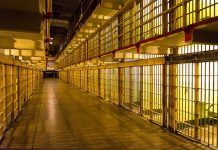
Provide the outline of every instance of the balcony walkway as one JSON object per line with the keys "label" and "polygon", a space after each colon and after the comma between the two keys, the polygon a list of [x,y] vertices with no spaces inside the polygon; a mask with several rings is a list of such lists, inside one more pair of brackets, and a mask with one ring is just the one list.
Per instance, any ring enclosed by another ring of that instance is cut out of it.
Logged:
{"label": "balcony walkway", "polygon": [[36,93],[25,107],[22,114],[7,132],[5,137],[1,144],[1,148],[10,149],[8,148],[27,149],[65,149],[86,150],[93,149],[124,150],[133,149],[137,150],[158,149],[199,149],[209,149],[202,145],[198,144],[180,136],[167,131],[156,125],[134,114],[124,110],[110,103],[101,100],[77,88],[58,79],[45,79],[38,93]]}

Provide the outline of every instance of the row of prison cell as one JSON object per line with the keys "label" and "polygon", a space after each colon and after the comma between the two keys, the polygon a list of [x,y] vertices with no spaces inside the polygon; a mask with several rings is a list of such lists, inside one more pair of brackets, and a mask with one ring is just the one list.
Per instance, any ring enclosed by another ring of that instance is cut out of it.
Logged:
{"label": "row of prison cell", "polygon": [[150,58],[146,56],[147,59],[140,59],[132,61],[126,61],[119,63],[107,63],[100,65],[92,65],[86,66],[74,65],[66,67],[59,71],[59,76],[61,79],[105,100],[111,101],[111,102],[143,116],[153,122],[160,125],[168,128],[180,134],[213,147],[217,147],[217,125],[218,123],[217,118],[218,106],[217,108],[218,96],[218,63],[217,58],[211,59],[213,55],[218,54],[217,46],[198,44],[191,45],[178,47],[175,54],[171,56],[166,56],[158,55],[155,57]]}
{"label": "row of prison cell", "polygon": [[21,111],[24,104],[28,102],[33,93],[39,88],[39,84],[42,78],[42,76],[41,71],[33,67],[19,61],[8,57],[9,56],[1,56],[0,59],[1,59],[0,64],[0,138],[3,138],[5,132],[10,126],[13,121],[15,121]]}
{"label": "row of prison cell", "polygon": [[73,64],[107,54],[121,48],[132,45],[140,45],[144,40],[178,30],[198,22],[212,18],[217,17],[218,15],[218,0],[138,0],[131,3],[121,10],[120,10],[118,14],[113,17],[108,17],[109,21],[100,28],[99,30],[91,32],[89,37],[87,38],[80,35],[76,36],[75,37],[69,47],[67,47],[65,52],[63,52],[57,60],[58,64],[58,68],[62,68],[67,66]]}

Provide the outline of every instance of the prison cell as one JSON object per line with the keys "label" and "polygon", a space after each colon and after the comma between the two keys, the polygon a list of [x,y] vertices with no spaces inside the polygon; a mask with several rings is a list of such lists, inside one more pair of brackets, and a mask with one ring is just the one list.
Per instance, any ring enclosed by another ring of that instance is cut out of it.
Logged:
{"label": "prison cell", "polygon": [[100,88],[99,90],[100,86],[99,88],[99,81],[100,69],[94,69],[93,71],[93,75],[94,83],[93,81],[94,86],[91,88],[95,88],[94,89],[93,93],[94,91],[94,95],[99,96],[100,96],[99,92]]}
{"label": "prison cell", "polygon": [[[203,60],[196,62],[192,62],[195,60],[182,60],[186,62],[175,64],[170,65],[172,71],[170,76],[171,76],[168,83],[172,86],[168,89],[172,93],[175,91],[176,94],[170,94],[168,93],[171,100],[170,104],[175,98],[175,128],[177,132],[189,137],[200,141],[212,147],[217,147],[217,68],[218,66],[216,61],[211,61]],[[217,50],[217,46],[215,45],[194,44],[192,45],[183,46],[178,48],[178,55],[196,54],[200,54],[204,52]],[[172,73],[173,71],[176,73]]]}
{"label": "prison cell", "polygon": [[142,88],[143,86],[142,94],[143,92],[142,102],[143,112],[142,112],[145,117],[149,119],[151,118],[150,105],[150,89],[151,85],[150,66],[143,66],[143,79],[142,84],[143,84]]}
{"label": "prison cell", "polygon": [[153,114],[152,118],[153,116],[153,121],[158,122],[156,123],[162,124],[163,114],[162,116],[163,106],[163,88],[162,90],[163,84],[163,75],[162,71],[163,67],[162,65],[154,65],[152,69],[153,69],[153,74],[152,72],[153,78],[153,86],[152,84],[153,88],[152,87],[153,91]]}
{"label": "prison cell", "polygon": [[195,130],[194,124],[194,120],[193,122],[195,115],[194,116],[195,110],[194,111],[195,98],[195,92],[194,87],[195,83],[194,78],[195,64],[191,63],[186,63],[188,64],[179,64],[177,67],[178,71],[177,76],[177,88],[176,107],[177,117],[176,121],[177,125],[177,129],[183,133],[188,135],[189,136],[194,137],[194,128]]}
{"label": "prison cell", "polygon": [[33,83],[32,76],[33,78],[33,73],[31,69],[30,68],[27,72],[27,76],[28,86],[27,85],[28,89],[28,98],[27,96],[28,100],[29,100],[33,92]]}
{"label": "prison cell", "polygon": [[129,109],[130,109],[130,85],[129,80],[130,82],[130,75],[129,77],[130,71],[129,67],[125,67],[127,68],[120,68],[120,82],[119,80],[120,84],[119,82],[120,88],[119,86],[120,90],[120,98],[121,104],[124,108]]}
{"label": "prison cell", "polygon": [[92,37],[88,43],[88,47],[89,47],[88,51],[88,55],[87,53],[89,59],[95,57],[93,56],[98,56],[99,54],[99,42],[98,37],[99,39],[99,33],[98,33]]}
{"label": "prison cell", "polygon": [[111,69],[107,69],[109,68],[105,69],[105,83],[104,81],[105,85],[104,88],[105,86],[105,98],[106,100],[110,100],[111,98]]}
{"label": "prison cell", "polygon": [[19,68],[19,76],[22,76],[22,78],[19,78],[19,111],[21,111],[21,105],[22,107],[25,102],[26,96],[26,87],[27,89],[26,84],[25,75],[24,68],[20,67]]}
{"label": "prison cell", "polygon": [[69,76],[70,79],[72,84],[75,85],[75,80],[74,79],[76,75],[75,72],[76,71],[72,69],[71,73],[70,74],[70,78]]}
{"label": "prison cell", "polygon": [[140,114],[140,67],[131,67],[131,72],[130,76],[131,78],[130,87],[130,91],[131,107],[132,111],[136,113]]}
{"label": "prison cell", "polygon": [[119,103],[119,89],[118,91],[119,87],[119,79],[118,75],[119,76],[118,72],[118,68],[111,68],[111,95],[110,93],[111,97],[111,101],[116,104],[118,105]]}
{"label": "prison cell", "polygon": [[92,94],[94,94],[93,89],[94,91],[93,85],[94,87],[94,81],[93,74],[93,70],[89,69],[88,72],[88,91]]}
{"label": "prison cell", "polygon": [[25,104],[28,100],[28,71],[25,67],[23,70],[24,72],[23,73],[24,77],[23,75],[25,85],[24,89],[25,87]]}
{"label": "prison cell", "polygon": [[88,90],[87,87],[87,70],[81,70],[81,88],[87,91]]}
{"label": "prison cell", "polygon": [[217,66],[218,68],[217,62],[202,62],[198,64],[199,72],[198,71],[199,78],[197,82],[199,82],[199,88],[198,92],[199,96],[199,102],[198,109],[200,106],[200,110],[198,110],[199,120],[199,124],[200,128],[198,132],[201,141],[209,144],[210,145],[217,146],[217,74]]}
{"label": "prison cell", "polygon": [[74,85],[78,84],[77,83],[77,70],[74,70],[73,81]]}
{"label": "prison cell", "polygon": [[80,70],[75,70],[74,73],[74,85],[78,86],[76,87],[81,87],[81,79]]}
{"label": "prison cell", "polygon": [[177,70],[175,74],[176,81],[174,87],[170,87],[176,89],[175,102],[175,108],[176,116],[175,120],[176,126],[176,130],[180,133],[190,137],[194,139],[198,139],[202,142],[209,145],[213,146],[217,146],[217,86],[217,62],[202,62],[198,63],[187,63],[179,64],[175,65]]}
{"label": "prison cell", "polygon": [[6,65],[5,68],[5,73],[6,85],[5,100],[5,117],[4,119],[6,128],[10,126],[9,125],[12,120],[13,103],[13,90],[12,75],[13,75],[12,72],[12,66],[8,65]]}
{"label": "prison cell", "polygon": [[68,70],[68,83],[73,84],[73,74],[74,76],[73,70]]}
{"label": "prison cell", "polygon": [[111,76],[110,69],[100,69],[100,97],[104,98],[106,100],[110,100],[111,96],[110,97],[111,91]]}
{"label": "prison cell", "polygon": [[86,53],[87,47],[86,43],[82,43],[81,45],[80,43],[80,57],[81,61],[85,61],[86,59]]}
{"label": "prison cell", "polygon": [[112,23],[111,27],[112,25],[111,34],[111,42],[109,41],[107,41],[111,43],[110,49],[109,47],[108,51],[110,51],[114,49],[118,49],[118,34],[119,36],[118,31],[118,17],[115,17],[113,21],[112,19]]}
{"label": "prison cell", "polygon": [[100,53],[101,51],[101,54],[109,51],[110,49],[110,42],[109,44],[110,40],[109,42],[110,39],[108,38],[111,38],[111,25],[110,25],[106,27],[100,32],[100,37],[101,41],[100,39],[101,43],[100,44],[102,45],[101,49]]}
{"label": "prison cell", "polygon": [[105,98],[105,71],[106,70],[102,69],[100,71],[100,96],[101,98]]}
{"label": "prison cell", "polygon": [[13,94],[13,98],[12,96],[13,104],[13,114],[12,118],[14,119],[17,118],[19,111],[18,104],[19,106],[18,100],[19,96],[18,98],[18,76],[19,78],[18,73],[18,68],[17,66],[13,66],[12,71],[13,76],[12,76],[13,90],[12,88]]}
{"label": "prison cell", "polygon": [[128,10],[123,14],[122,19],[122,23],[120,28],[122,28],[122,33],[121,38],[122,36],[122,42],[121,40],[122,47],[125,46],[127,46],[133,43],[133,29],[132,31],[133,25],[133,16],[132,12],[133,10],[132,8]]}

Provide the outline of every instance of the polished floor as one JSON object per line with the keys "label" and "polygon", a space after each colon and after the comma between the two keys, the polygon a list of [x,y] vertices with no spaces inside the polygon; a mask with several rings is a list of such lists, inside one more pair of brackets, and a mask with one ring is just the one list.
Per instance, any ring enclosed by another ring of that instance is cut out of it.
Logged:
{"label": "polished floor", "polygon": [[1,144],[1,148],[10,149],[64,149],[87,150],[97,149],[116,150],[126,150],[130,149],[134,150],[161,149],[189,149],[196,150],[209,148],[167,131],[156,125],[136,115],[114,105],[108,102],[105,102],[69,84],[57,79],[46,79],[41,86],[40,90],[36,93],[25,107],[20,116],[17,120],[7,132],[5,137]]}

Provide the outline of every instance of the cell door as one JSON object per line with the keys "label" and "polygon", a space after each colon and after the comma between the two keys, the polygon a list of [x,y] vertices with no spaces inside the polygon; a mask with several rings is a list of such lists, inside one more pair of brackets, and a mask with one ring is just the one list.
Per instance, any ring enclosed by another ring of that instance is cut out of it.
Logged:
{"label": "cell door", "polygon": [[99,96],[100,96],[99,93],[99,89],[100,91],[99,86],[99,77],[100,73],[99,72],[100,70],[99,69],[96,69],[94,70],[93,71],[94,86],[94,95]]}
{"label": "cell door", "polygon": [[197,135],[203,143],[208,145],[212,147],[218,147],[217,142],[218,138],[217,137],[217,130],[218,120],[217,121],[218,114],[217,116],[218,109],[217,105],[218,99],[217,95],[218,89],[218,62],[202,62],[198,64],[198,74],[197,72],[198,77],[196,82],[199,82],[198,87],[195,87],[199,89],[200,90],[197,90],[198,94],[197,99],[198,97],[197,116],[199,128],[197,131]]}
{"label": "cell door", "polygon": [[127,68],[120,68],[120,82],[119,80],[120,90],[119,88],[120,92],[120,97],[121,103],[120,103],[124,108],[129,109],[130,109],[130,82],[129,84],[130,79],[129,74],[129,67],[125,67]]}
{"label": "cell door", "polygon": [[131,103],[132,107],[132,111],[139,114],[140,112],[140,67],[131,67],[132,71],[131,69],[131,83],[130,90],[131,88],[131,93],[130,97],[131,95],[132,105]]}
{"label": "cell door", "polygon": [[177,65],[176,78],[176,104],[176,127],[178,132],[191,137],[194,138],[195,125],[194,121],[195,117],[195,92],[195,81],[194,83],[195,77],[194,79],[195,71],[195,65],[192,63],[188,63],[184,64],[179,64]]}
{"label": "cell door", "polygon": [[87,70],[83,70],[83,89],[86,90],[87,90]]}
{"label": "cell door", "polygon": [[85,86],[84,81],[84,70],[81,70],[81,88],[84,89],[84,84]]}
{"label": "cell door", "polygon": [[5,103],[5,110],[6,114],[5,119],[6,127],[9,127],[11,120],[12,122],[13,110],[13,87],[12,76],[13,78],[12,70],[12,66],[6,65],[5,68],[5,72],[6,70],[5,74],[6,84],[5,83],[6,87]]}
{"label": "cell door", "polygon": [[217,122],[218,124],[217,117],[217,102],[218,80],[218,71],[217,73],[218,66],[218,62],[203,62],[199,63],[186,63],[177,65],[176,80],[176,117],[175,119],[177,132],[194,139],[200,140],[203,143],[209,146],[213,147],[217,147]]}
{"label": "cell door", "polygon": [[13,88],[12,86],[13,96],[13,119],[15,119],[18,115],[19,110],[18,109],[19,102],[18,99],[18,68],[17,66],[13,66],[13,70],[12,74],[13,74],[12,78]]}
{"label": "cell door", "polygon": [[118,105],[119,103],[119,81],[118,72],[118,68],[114,68],[112,69],[111,70],[111,101],[114,103]]}
{"label": "cell door", "polygon": [[111,98],[111,69],[105,69],[105,83],[104,81],[105,87],[104,85],[105,89],[105,93],[104,91],[105,95],[105,99],[107,100],[110,100]]}
{"label": "cell door", "polygon": [[143,66],[143,79],[142,83],[143,85],[142,103],[143,101],[142,108],[142,112],[145,117],[158,124],[162,124],[163,120],[163,102],[162,104],[163,99],[162,95],[163,91],[162,86],[163,88],[163,83],[162,78],[163,74],[162,73],[162,65],[154,65],[152,66]]}
{"label": "cell door", "polygon": [[92,80],[93,82],[92,77],[92,70],[88,70],[88,92],[92,93],[93,85]]}
{"label": "cell door", "polygon": [[101,98],[105,98],[105,69],[100,69],[100,96]]}

